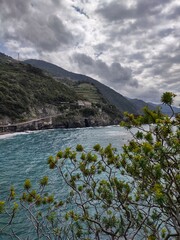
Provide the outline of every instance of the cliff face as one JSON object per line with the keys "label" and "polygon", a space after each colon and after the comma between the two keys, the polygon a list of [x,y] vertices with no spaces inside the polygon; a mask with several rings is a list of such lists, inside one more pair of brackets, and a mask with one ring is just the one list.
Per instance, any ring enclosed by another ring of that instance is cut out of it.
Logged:
{"label": "cliff face", "polygon": [[[30,109],[30,115],[26,114],[26,119],[22,121],[17,121],[15,122],[10,118],[6,116],[0,118],[0,133],[16,132],[47,129],[58,128],[74,128],[89,127],[100,126],[115,125],[119,124],[122,119],[122,114],[118,113],[115,108],[109,108],[105,105],[101,106],[101,105],[88,106],[80,105],[79,107],[78,103],[71,103],[73,104],[67,103],[69,104],[61,104],[61,108],[52,105],[46,104]],[[80,104],[82,104],[83,101],[80,101]]]}
{"label": "cliff face", "polygon": [[97,114],[94,116],[85,117],[81,115],[75,115],[72,117],[61,115],[57,115],[55,116],[42,118],[25,122],[15,124],[1,125],[0,126],[0,133],[16,132],[20,132],[38,130],[48,129],[59,128],[73,128],[92,127],[101,126],[116,125],[120,123],[121,119],[120,117],[114,118],[108,117],[110,116],[105,113],[99,113],[101,114]]}
{"label": "cliff face", "polygon": [[119,124],[122,119],[120,117],[114,118],[108,117],[110,116],[105,113],[101,113],[94,116],[85,117],[81,115],[77,115],[70,118],[68,117],[63,117],[59,116],[52,118],[52,124],[54,128],[64,127],[67,128],[71,128],[86,127],[105,126],[110,125],[114,125]]}

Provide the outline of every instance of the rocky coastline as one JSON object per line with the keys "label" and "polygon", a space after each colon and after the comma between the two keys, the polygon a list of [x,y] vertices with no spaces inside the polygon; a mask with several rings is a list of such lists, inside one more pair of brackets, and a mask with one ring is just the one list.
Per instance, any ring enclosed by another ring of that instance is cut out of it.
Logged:
{"label": "rocky coastline", "polygon": [[85,118],[77,116],[71,117],[71,118],[59,116],[50,116],[52,117],[48,117],[39,119],[34,119],[29,121],[17,123],[2,125],[0,125],[0,135],[4,134],[20,132],[32,131],[39,130],[51,129],[64,128],[62,129],[75,128],[93,127],[104,126],[117,125],[119,124],[121,119],[117,118],[118,119],[112,119],[106,116],[102,117],[93,117]]}

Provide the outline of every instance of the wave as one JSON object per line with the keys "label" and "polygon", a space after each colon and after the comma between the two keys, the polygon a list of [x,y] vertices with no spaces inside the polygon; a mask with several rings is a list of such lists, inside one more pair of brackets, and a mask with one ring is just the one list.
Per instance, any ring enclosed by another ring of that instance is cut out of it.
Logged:
{"label": "wave", "polygon": [[18,135],[25,135],[35,133],[41,132],[43,130],[36,130],[34,131],[29,131],[21,132],[7,133],[0,135],[0,139],[7,139],[12,138]]}

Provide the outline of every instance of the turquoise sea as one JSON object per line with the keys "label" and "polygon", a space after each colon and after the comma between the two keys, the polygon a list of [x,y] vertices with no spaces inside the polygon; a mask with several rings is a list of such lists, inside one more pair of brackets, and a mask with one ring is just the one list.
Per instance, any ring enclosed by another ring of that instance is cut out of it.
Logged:
{"label": "turquoise sea", "polygon": [[[3,199],[12,184],[18,191],[23,190],[23,184],[25,179],[30,178],[32,181],[33,185],[37,185],[40,178],[46,175],[49,176],[51,187],[51,192],[58,192],[62,198],[66,191],[66,187],[62,185],[60,180],[56,172],[49,169],[47,163],[47,158],[51,155],[55,155],[60,149],[64,149],[67,147],[75,148],[77,144],[82,144],[86,150],[91,150],[96,143],[100,143],[102,146],[106,146],[110,143],[120,151],[123,144],[127,142],[131,135],[125,129],[118,126],[111,126],[107,127],[86,128],[76,129],[65,129],[47,130],[30,132],[10,134],[0,136],[0,201]],[[20,215],[16,227],[17,232],[22,236],[26,235],[25,231],[26,227],[22,227],[22,220]],[[13,238],[0,234],[0,240],[8,240]],[[0,214],[0,226],[2,225],[3,221]],[[31,239],[36,239],[32,237]]]}

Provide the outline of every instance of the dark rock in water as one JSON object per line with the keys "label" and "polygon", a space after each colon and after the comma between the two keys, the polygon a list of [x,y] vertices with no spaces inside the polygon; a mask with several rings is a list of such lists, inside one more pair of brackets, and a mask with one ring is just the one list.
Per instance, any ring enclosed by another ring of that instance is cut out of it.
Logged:
{"label": "dark rock in water", "polygon": [[87,120],[89,119],[84,119],[85,125],[85,127],[89,127],[90,125],[89,121]]}

